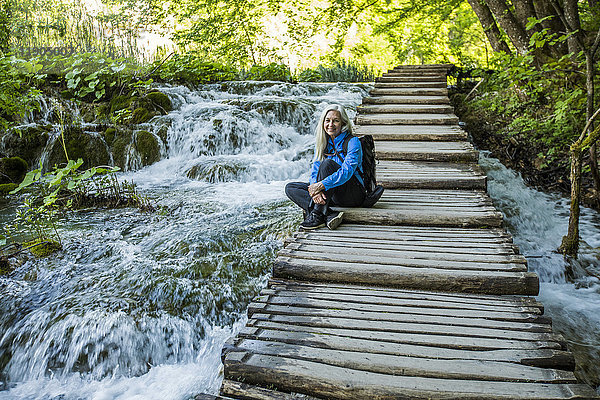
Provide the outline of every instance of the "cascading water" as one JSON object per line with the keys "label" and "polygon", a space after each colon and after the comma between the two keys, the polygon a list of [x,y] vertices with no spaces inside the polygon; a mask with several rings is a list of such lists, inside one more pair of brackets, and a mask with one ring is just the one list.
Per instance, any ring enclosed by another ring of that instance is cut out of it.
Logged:
{"label": "cascading water", "polygon": [[564,335],[569,345],[569,349],[574,353],[578,367],[577,373],[580,378],[600,389],[600,214],[590,209],[582,208],[580,227],[582,241],[578,260],[567,260],[555,251],[560,245],[562,237],[566,234],[569,214],[569,201],[557,195],[551,195],[539,192],[526,186],[520,176],[502,165],[497,159],[491,158],[485,153],[481,153],[480,163],[489,177],[488,191],[496,206],[504,215],[505,221],[521,251],[527,257],[529,270],[539,274],[541,285],[539,299],[545,306],[545,312],[552,317],[554,329]]}
{"label": "cascading water", "polygon": [[[346,84],[290,84],[270,82],[235,82],[204,86],[195,91],[181,87],[160,88],[171,97],[176,110],[148,124],[150,131],[168,123],[166,157],[147,168],[122,174],[122,178],[136,181],[141,192],[149,196],[161,209],[154,214],[143,214],[131,209],[74,212],[58,227],[66,247],[58,256],[23,264],[9,276],[0,277],[0,368],[3,384],[0,399],[184,399],[201,392],[216,392],[220,383],[220,350],[225,340],[244,324],[246,304],[265,284],[274,253],[300,220],[300,211],[286,200],[283,190],[285,183],[307,173],[314,139],[311,133],[321,108],[332,101],[349,107],[351,116],[370,86]],[[2,213],[3,223],[11,217]]]}

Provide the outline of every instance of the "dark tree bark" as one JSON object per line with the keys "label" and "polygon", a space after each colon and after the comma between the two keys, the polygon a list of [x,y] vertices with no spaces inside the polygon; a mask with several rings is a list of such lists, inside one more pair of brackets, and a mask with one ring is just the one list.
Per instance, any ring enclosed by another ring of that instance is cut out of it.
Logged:
{"label": "dark tree bark", "polygon": [[[560,18],[556,13],[552,5],[546,0],[535,0],[534,3],[535,12],[538,19],[542,19],[548,17],[553,17],[543,21],[541,24],[543,28],[548,29],[549,33],[558,36],[564,35],[567,31]],[[553,46],[550,51],[554,57],[558,58],[568,53],[568,46],[564,41]]]}
{"label": "dark tree bark", "polygon": [[[578,31],[581,29],[577,0],[564,0],[563,4],[564,10],[564,16],[566,20],[568,25],[569,31],[573,32]],[[581,50],[577,42],[576,38],[570,37],[568,41],[569,52],[574,54]]]}
{"label": "dark tree bark", "polygon": [[[536,12],[534,6],[533,0],[512,0],[512,3],[515,10],[515,16],[517,20],[523,27],[527,26],[529,16],[530,17],[536,17]],[[534,31],[539,30],[539,27],[536,27]]]}
{"label": "dark tree bark", "polygon": [[571,190],[571,197],[570,212],[567,235],[563,237],[561,244],[558,251],[563,254],[575,257],[577,256],[579,245],[579,230],[580,208],[581,180],[582,162],[581,149],[572,147],[571,152],[571,168],[570,172]]}
{"label": "dark tree bark", "polygon": [[529,38],[525,30],[525,27],[520,24],[508,6],[505,0],[486,0],[486,3],[498,22],[499,26],[504,30],[519,53],[523,54],[528,52]]}
{"label": "dark tree bark", "polygon": [[477,16],[489,41],[494,51],[499,52],[503,52],[507,54],[512,53],[507,43],[503,40],[501,32],[497,25],[493,15],[487,5],[477,0],[468,0],[471,7]]}

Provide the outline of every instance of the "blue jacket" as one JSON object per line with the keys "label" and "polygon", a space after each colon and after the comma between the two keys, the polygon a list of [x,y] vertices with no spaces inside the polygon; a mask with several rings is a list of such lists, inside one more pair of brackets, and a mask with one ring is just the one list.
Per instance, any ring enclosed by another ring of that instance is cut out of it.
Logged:
{"label": "blue jacket", "polygon": [[[358,181],[364,186],[364,182],[359,173],[362,169],[362,147],[360,141],[357,137],[353,137],[348,141],[347,152],[344,161],[339,157],[334,155],[326,157],[340,164],[341,168],[331,175],[324,179],[322,182],[326,190],[339,186],[347,182],[353,175],[357,177]],[[328,142],[325,154],[334,154],[334,144],[338,153],[342,153],[344,140],[349,133],[343,132],[332,141],[328,136]],[[310,184],[316,183],[321,160],[315,160],[312,164],[310,174]]]}

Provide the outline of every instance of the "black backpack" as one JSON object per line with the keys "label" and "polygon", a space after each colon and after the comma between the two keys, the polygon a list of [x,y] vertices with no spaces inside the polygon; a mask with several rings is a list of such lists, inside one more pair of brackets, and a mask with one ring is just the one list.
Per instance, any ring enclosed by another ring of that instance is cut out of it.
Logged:
{"label": "black backpack", "polygon": [[[374,141],[371,135],[364,135],[358,137],[360,141],[363,155],[362,158],[362,173],[359,168],[359,174],[363,180],[366,191],[366,198],[362,205],[364,207],[372,207],[379,199],[383,195],[384,188],[376,183],[376,165],[374,145]],[[343,143],[342,149],[343,159],[347,153],[348,142],[354,135],[347,135]]]}

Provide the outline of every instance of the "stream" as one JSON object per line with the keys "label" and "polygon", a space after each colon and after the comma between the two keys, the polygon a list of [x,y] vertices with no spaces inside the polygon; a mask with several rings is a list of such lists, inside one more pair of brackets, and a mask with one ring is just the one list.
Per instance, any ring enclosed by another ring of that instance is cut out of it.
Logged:
{"label": "stream", "polygon": [[[140,191],[160,207],[158,212],[147,214],[131,209],[72,212],[57,226],[66,248],[58,255],[22,265],[9,275],[0,277],[0,399],[108,399],[187,399],[200,392],[217,393],[222,377],[220,353],[223,343],[245,325],[245,310],[250,300],[266,285],[271,263],[284,238],[296,230],[302,213],[286,199],[283,189],[287,182],[306,178],[313,146],[313,132],[320,110],[333,101],[347,107],[351,119],[371,85],[262,82],[230,82],[191,89],[183,87],[161,87],[174,103],[175,110],[148,125],[148,130],[165,122],[170,124],[162,160],[148,167],[118,174],[121,179],[134,180]],[[479,160],[489,176],[489,192],[505,217],[506,225],[542,282],[540,297],[557,330],[564,334],[579,363],[578,376],[597,387],[600,383],[600,265],[597,249],[600,245],[600,214],[583,208],[581,232],[584,239],[579,263],[569,265],[554,251],[566,229],[569,202],[558,196],[545,194],[526,187],[520,177],[483,152]],[[0,222],[5,223],[12,218],[12,208],[0,203]]]}

